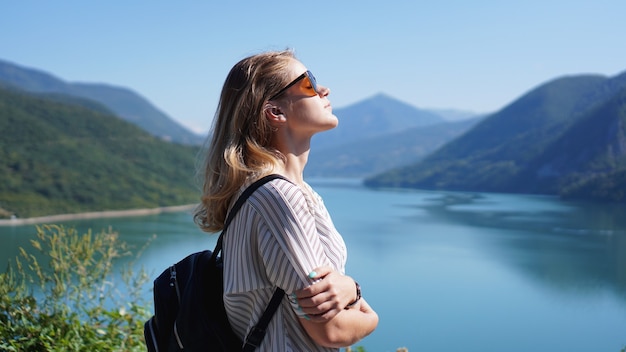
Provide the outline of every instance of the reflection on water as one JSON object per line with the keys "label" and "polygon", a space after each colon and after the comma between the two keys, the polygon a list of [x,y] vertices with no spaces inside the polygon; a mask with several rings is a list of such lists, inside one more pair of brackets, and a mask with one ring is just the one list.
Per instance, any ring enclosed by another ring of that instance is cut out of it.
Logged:
{"label": "reflection on water", "polygon": [[431,198],[429,204],[420,206],[439,221],[452,222],[468,226],[507,230],[494,236],[481,236],[483,250],[488,250],[502,262],[508,264],[534,278],[550,285],[580,293],[589,292],[595,288],[608,288],[626,298],[626,206],[618,204],[571,203],[562,202],[550,197],[538,197],[514,195],[493,195],[485,196],[466,194],[449,194]]}

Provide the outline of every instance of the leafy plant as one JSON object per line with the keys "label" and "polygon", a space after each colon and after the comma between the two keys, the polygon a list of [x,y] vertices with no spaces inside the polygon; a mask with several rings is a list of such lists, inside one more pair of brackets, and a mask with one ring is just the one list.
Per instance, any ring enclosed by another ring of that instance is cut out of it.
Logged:
{"label": "leafy plant", "polygon": [[[126,244],[118,239],[118,234],[110,229],[95,235],[90,231],[80,236],[75,229],[52,225],[37,227],[37,239],[30,241],[36,253],[30,253],[20,247],[20,254],[0,277],[0,351],[145,351],[143,338],[143,322],[148,318],[150,313],[142,297],[142,287],[149,280],[143,269],[134,274],[131,269],[122,270],[117,276],[113,271],[113,262],[125,257],[131,259],[131,252]],[[132,264],[124,267],[132,269]]]}

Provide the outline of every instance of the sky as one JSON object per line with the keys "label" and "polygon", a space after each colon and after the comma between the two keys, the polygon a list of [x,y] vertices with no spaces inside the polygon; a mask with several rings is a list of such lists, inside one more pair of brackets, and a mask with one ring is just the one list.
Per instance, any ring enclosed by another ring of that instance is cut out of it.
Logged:
{"label": "sky", "polygon": [[0,3],[0,59],[50,73],[67,82],[103,83],[133,89],[178,122],[194,131],[204,133],[210,128],[223,82],[230,68],[243,57],[267,50],[293,49],[298,57],[315,75],[319,83],[331,88],[330,99],[334,108],[342,108],[381,93],[422,109],[453,109],[481,113],[497,111],[537,86],[558,77],[580,74],[616,75],[626,71],[626,0],[526,0],[522,1],[454,0],[360,1],[344,0],[309,2],[267,0],[263,1],[162,1],[158,0],[108,1],[62,0],[57,1],[7,0]]}

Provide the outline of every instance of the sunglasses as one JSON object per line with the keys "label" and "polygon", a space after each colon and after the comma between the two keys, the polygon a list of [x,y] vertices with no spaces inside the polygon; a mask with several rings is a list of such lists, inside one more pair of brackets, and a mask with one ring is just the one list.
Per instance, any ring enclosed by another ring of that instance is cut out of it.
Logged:
{"label": "sunglasses", "polygon": [[314,96],[319,94],[316,80],[312,72],[308,70],[305,72],[279,91],[279,92],[268,99],[273,100],[280,96],[287,90],[302,80],[301,89],[304,94],[308,96]]}

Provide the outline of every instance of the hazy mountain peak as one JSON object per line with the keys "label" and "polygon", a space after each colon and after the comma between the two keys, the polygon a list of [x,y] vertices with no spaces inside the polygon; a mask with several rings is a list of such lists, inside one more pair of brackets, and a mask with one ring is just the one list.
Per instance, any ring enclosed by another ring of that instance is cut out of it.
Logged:
{"label": "hazy mountain peak", "polygon": [[384,94],[380,93],[346,107],[334,109],[334,114],[339,118],[339,126],[333,130],[314,136],[316,146],[325,147],[342,144],[352,141],[401,131],[409,128],[436,124],[445,121],[439,116],[429,111],[420,109]]}
{"label": "hazy mountain peak", "polygon": [[43,92],[48,92],[67,93],[69,90],[67,83],[55,76],[41,70],[26,67],[0,59],[0,81],[27,91],[40,93]]}
{"label": "hazy mountain peak", "polygon": [[368,98],[366,98],[348,107],[356,108],[354,107],[383,108],[388,109],[392,108],[396,109],[398,108],[413,109],[421,110],[420,109],[412,105],[390,96],[384,93],[380,92]]}
{"label": "hazy mountain peak", "polygon": [[0,82],[16,87],[28,92],[37,93],[46,93],[63,94],[88,99],[102,104],[118,116],[135,124],[153,135],[163,139],[185,144],[201,144],[204,138],[188,130],[168,116],[139,94],[128,88],[108,84],[82,83],[69,83],[48,73],[37,69],[27,68],[5,61],[0,60]]}

